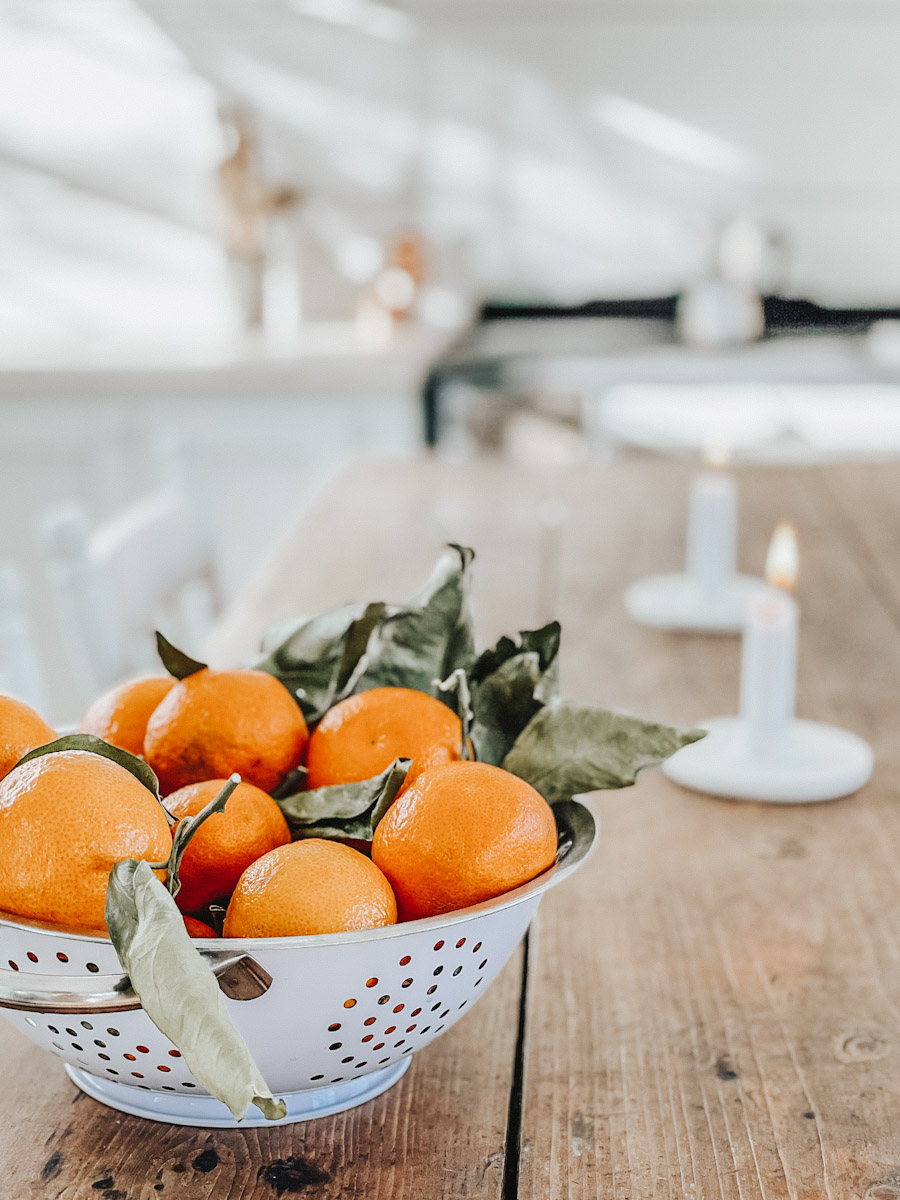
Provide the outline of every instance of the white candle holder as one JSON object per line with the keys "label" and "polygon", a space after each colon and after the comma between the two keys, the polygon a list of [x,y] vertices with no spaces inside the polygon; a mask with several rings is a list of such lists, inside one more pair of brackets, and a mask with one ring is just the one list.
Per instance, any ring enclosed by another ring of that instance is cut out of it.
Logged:
{"label": "white candle holder", "polygon": [[700,722],[709,731],[704,739],[681,749],[663,765],[664,774],[683,787],[715,796],[772,803],[809,803],[831,800],[852,794],[868,782],[873,768],[873,751],[866,741],[851,732],[835,726],[796,718],[782,735],[759,739],[740,716]]}
{"label": "white candle holder", "polygon": [[749,598],[764,586],[762,579],[737,574],[737,491],[734,478],[725,472],[709,470],[694,476],[690,490],[685,572],[653,576],[639,581],[627,589],[624,600],[629,615],[640,624],[660,629],[728,634],[739,633],[743,627]]}
{"label": "white candle holder", "polygon": [[[700,723],[708,732],[705,738],[678,751],[662,766],[666,776],[685,787],[718,796],[773,803],[808,803],[836,799],[860,789],[871,776],[874,761],[870,745],[853,733],[830,725],[795,718],[795,703],[798,609],[795,600],[786,592],[773,587],[753,597],[748,605],[742,648],[739,715]],[[792,527],[781,526],[776,533],[769,554],[772,577],[778,578],[778,554],[787,558],[787,578],[796,578],[796,542]]]}

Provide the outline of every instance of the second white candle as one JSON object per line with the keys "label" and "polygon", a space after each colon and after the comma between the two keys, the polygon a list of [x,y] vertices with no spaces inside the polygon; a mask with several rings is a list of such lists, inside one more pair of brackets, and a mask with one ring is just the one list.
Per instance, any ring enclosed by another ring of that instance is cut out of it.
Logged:
{"label": "second white candle", "polygon": [[686,571],[703,589],[717,589],[735,575],[737,555],[737,488],[733,476],[722,471],[706,471],[694,477],[690,487],[686,555]]}

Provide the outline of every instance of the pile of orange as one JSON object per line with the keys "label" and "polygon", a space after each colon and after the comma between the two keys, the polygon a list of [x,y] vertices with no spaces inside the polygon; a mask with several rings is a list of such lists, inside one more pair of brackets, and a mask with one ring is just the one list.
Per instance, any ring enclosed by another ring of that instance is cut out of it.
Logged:
{"label": "pile of orange", "polygon": [[[216,671],[205,668],[180,680],[152,677],[126,683],[95,700],[84,717],[82,730],[147,761],[159,780],[163,803],[125,766],[87,750],[67,749],[18,760],[57,737],[38,715],[19,702],[0,696],[0,910],[78,928],[103,929],[106,882],[114,862],[128,858],[166,864],[172,847],[171,823],[197,814],[236,772],[242,779],[221,812],[208,817],[193,836],[180,863],[177,902],[192,937],[215,937],[216,912],[225,909],[225,937],[289,936],[373,927],[445,913],[491,899],[534,878],[554,863],[557,829],[550,805],[528,784],[498,767],[472,761],[459,719],[445,704],[424,692],[383,686],[335,703],[309,735],[299,704],[275,677],[259,671]],[[367,780],[381,773],[399,756],[412,760],[404,787],[376,829],[370,857],[342,842],[311,838],[294,841],[273,793],[295,769],[306,766],[309,789]]]}

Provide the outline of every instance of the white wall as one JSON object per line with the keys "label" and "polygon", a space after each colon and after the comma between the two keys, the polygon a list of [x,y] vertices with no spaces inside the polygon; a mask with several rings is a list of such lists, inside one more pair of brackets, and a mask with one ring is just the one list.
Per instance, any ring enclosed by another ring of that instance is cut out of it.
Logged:
{"label": "white wall", "polygon": [[[900,6],[893,0],[393,0],[417,22],[407,40],[384,41],[343,24],[303,15],[303,4],[233,2],[225,8],[211,0],[142,0],[143,6],[183,48],[198,71],[241,96],[258,114],[277,169],[362,221],[390,229],[391,221],[418,219],[438,243],[452,235],[465,243],[483,287],[498,292],[605,295],[678,289],[702,262],[699,234],[711,219],[745,211],[784,227],[792,248],[783,289],[833,303],[894,303],[900,296],[900,70]],[[746,183],[687,167],[604,128],[587,112],[592,98],[621,96],[725,139],[759,159],[758,181]]]}
{"label": "white wall", "polygon": [[[468,27],[455,22],[451,31],[481,49],[508,56],[548,74],[574,103],[605,92],[620,95],[676,117],[722,137],[759,157],[759,182],[743,188],[748,210],[782,225],[790,235],[789,285],[792,291],[842,303],[898,302],[900,289],[900,6],[858,3],[801,5],[785,0],[782,5],[718,3],[652,5],[636,0],[604,19],[605,5],[592,5],[590,20],[573,14],[571,5],[539,19],[520,16],[504,25],[479,20]],[[690,194],[685,192],[681,206],[690,208]]]}

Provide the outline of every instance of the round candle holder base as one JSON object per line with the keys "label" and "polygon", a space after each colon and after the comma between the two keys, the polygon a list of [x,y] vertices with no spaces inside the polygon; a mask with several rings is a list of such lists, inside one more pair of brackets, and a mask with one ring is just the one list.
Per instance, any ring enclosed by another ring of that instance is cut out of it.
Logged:
{"label": "round candle holder base", "polygon": [[663,772],[675,782],[692,790],[722,797],[772,803],[811,803],[831,800],[854,793],[870,779],[873,765],[873,752],[868,743],[847,730],[814,721],[795,719],[783,734],[764,741],[751,736],[746,723],[739,717],[726,717],[700,723],[708,732],[705,738],[681,749],[663,765]]}
{"label": "round candle holder base", "polygon": [[751,596],[767,587],[762,579],[735,574],[717,586],[706,586],[687,573],[674,573],[649,577],[635,583],[626,590],[624,601],[629,615],[640,624],[653,628],[684,632],[699,632],[729,634],[740,633],[745,623],[748,602]]}

